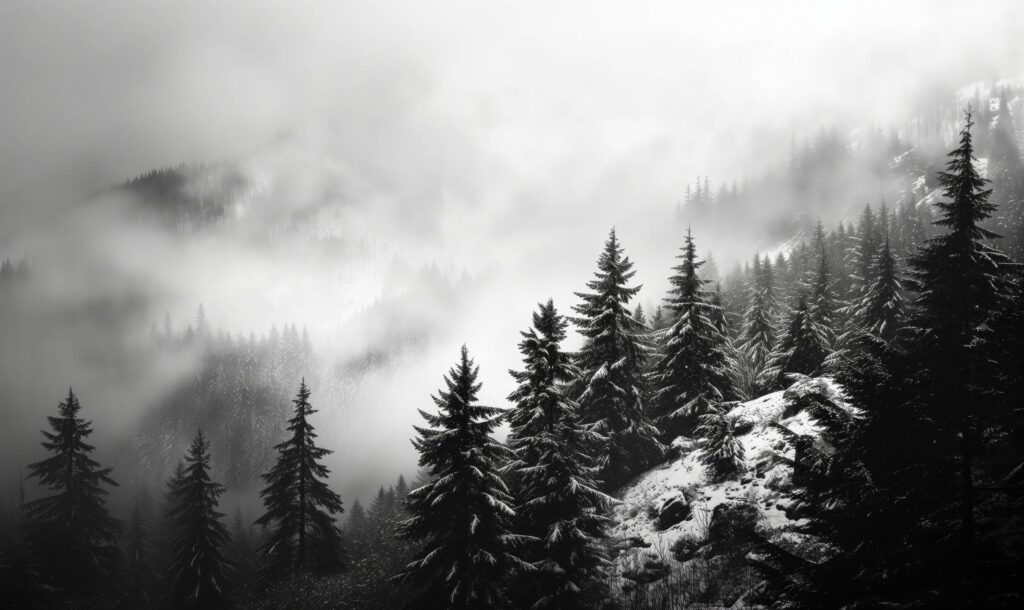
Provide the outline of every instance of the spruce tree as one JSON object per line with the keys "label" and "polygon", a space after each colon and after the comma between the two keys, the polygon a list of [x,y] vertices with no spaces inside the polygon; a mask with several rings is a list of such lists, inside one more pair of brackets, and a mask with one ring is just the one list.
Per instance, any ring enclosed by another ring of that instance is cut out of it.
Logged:
{"label": "spruce tree", "polygon": [[604,449],[599,452],[600,477],[606,489],[617,487],[661,458],[664,448],[658,440],[658,430],[645,413],[646,381],[643,372],[644,362],[650,350],[644,339],[645,329],[633,319],[627,307],[628,302],[641,288],[626,285],[635,274],[631,260],[625,257],[613,228],[599,258],[595,278],[587,284],[591,292],[575,294],[584,301],[573,309],[579,316],[572,320],[584,338],[584,344],[575,359],[581,374],[574,384],[573,396],[577,401],[582,422],[593,426],[594,431],[607,438]]}
{"label": "spruce tree", "polygon": [[871,283],[861,299],[854,306],[855,321],[864,330],[874,334],[886,341],[893,341],[904,317],[904,301],[901,278],[898,273],[896,259],[892,251],[888,237],[886,237],[874,263]]}
{"label": "spruce tree", "polygon": [[958,558],[963,564],[966,590],[972,589],[978,575],[975,569],[976,506],[975,473],[982,434],[994,419],[992,389],[998,386],[993,380],[991,323],[997,313],[1005,308],[1008,301],[1008,259],[988,242],[998,236],[980,225],[996,211],[987,182],[975,169],[971,130],[973,117],[968,109],[958,147],[949,153],[946,171],[938,173],[945,200],[935,203],[939,217],[934,223],[947,231],[928,240],[912,261],[911,286],[916,290],[914,326],[918,337],[915,348],[923,366],[922,400],[939,426],[938,446],[943,449],[937,457],[936,472],[946,472],[942,465],[953,455],[956,486],[953,495],[959,508],[959,529],[961,545]]}
{"label": "spruce tree", "polygon": [[872,282],[873,275],[874,259],[878,252],[881,245],[882,233],[880,223],[885,222],[885,218],[877,217],[869,205],[866,205],[858,221],[856,235],[852,252],[852,296],[853,300],[859,300],[865,296]]}
{"label": "spruce tree", "polygon": [[86,441],[93,432],[91,422],[78,417],[82,406],[71,388],[67,396],[58,406],[58,416],[48,416],[51,431],[42,431],[45,438],[41,445],[52,455],[29,465],[29,477],[38,479],[41,485],[55,493],[26,503],[28,535],[30,543],[38,550],[45,579],[74,596],[90,594],[112,567],[119,554],[116,544],[118,524],[107,512],[105,497],[109,492],[103,487],[117,485],[110,476],[112,469],[102,467],[89,456],[95,448]]}
{"label": "spruce tree", "polygon": [[786,386],[786,375],[790,373],[813,375],[820,373],[828,351],[829,336],[826,330],[814,320],[804,297],[800,297],[788,320],[787,329],[776,348],[769,357],[758,384],[767,390],[779,389]]}
{"label": "spruce tree", "polygon": [[701,453],[699,457],[700,461],[707,466],[713,479],[718,480],[733,478],[745,470],[745,451],[742,442],[735,437],[734,430],[734,424],[726,415],[724,409],[716,405],[700,416],[697,434],[700,438]]}
{"label": "spruce tree", "polygon": [[[756,256],[752,271],[752,276],[748,284],[748,304],[744,314],[744,323],[739,342],[739,350],[749,371],[749,378],[753,381],[760,376],[776,343],[775,317],[777,307],[774,288],[774,279],[770,260],[767,255],[760,261]],[[759,388],[747,387],[748,394],[755,394]]]}
{"label": "spruce tree", "polygon": [[316,446],[317,433],[308,418],[317,411],[309,403],[310,392],[303,378],[296,397],[293,401],[294,411],[286,429],[291,437],[275,446],[279,456],[272,469],[262,476],[267,486],[260,492],[266,512],[254,523],[270,527],[270,534],[263,546],[263,552],[273,566],[277,574],[308,571],[327,571],[340,569],[344,559],[341,532],[337,525],[335,516],[344,512],[341,499],[326,483],[330,470],[320,462],[332,451]]}
{"label": "spruce tree", "polygon": [[171,507],[169,515],[174,527],[174,538],[172,544],[172,563],[170,567],[171,589],[170,594],[172,605],[179,608],[216,609],[231,605],[228,590],[228,561],[222,549],[230,538],[228,531],[221,519],[224,515],[217,511],[219,498],[225,490],[224,486],[211,480],[209,444],[199,429],[196,434],[185,458],[184,475],[170,491]]}
{"label": "spruce tree", "polygon": [[533,327],[523,333],[519,347],[524,363],[524,371],[509,371],[518,385],[509,397],[515,404],[508,417],[511,427],[508,444],[514,455],[505,469],[517,483],[517,532],[533,537],[524,557],[535,569],[523,575],[514,587],[513,597],[524,607],[587,608],[602,599],[603,574],[600,569],[608,560],[602,541],[606,535],[608,497],[598,490],[591,451],[603,438],[579,425],[575,403],[565,395],[564,384],[575,377],[577,371],[560,345],[566,335],[567,323],[550,300],[533,315]]}
{"label": "spruce tree", "polygon": [[511,551],[517,537],[509,531],[515,515],[507,489],[499,473],[499,463],[508,457],[508,450],[490,437],[504,415],[500,409],[477,404],[478,371],[463,345],[459,362],[444,378],[445,387],[433,399],[438,410],[436,414],[419,411],[429,426],[416,428],[418,436],[412,442],[420,454],[419,465],[430,470],[430,481],[409,493],[408,509],[411,516],[400,524],[403,537],[422,543],[422,548],[398,576],[416,588],[412,607],[464,609],[507,607],[509,602],[502,585],[503,579],[524,564]]}
{"label": "spruce tree", "polygon": [[814,249],[816,257],[813,271],[808,281],[810,288],[810,299],[808,305],[811,318],[820,328],[827,338],[826,345],[830,346],[834,337],[835,324],[834,319],[836,312],[837,304],[832,285],[832,274],[826,248],[824,229],[819,221],[816,231]]}
{"label": "spruce tree", "polygon": [[357,498],[351,505],[347,522],[345,528],[346,538],[348,542],[352,563],[356,562],[362,559],[369,552],[370,548],[368,542],[368,520],[366,512],[360,501]]}
{"label": "spruce tree", "polygon": [[655,389],[653,404],[655,421],[667,439],[693,432],[701,415],[711,410],[713,406],[734,394],[730,370],[735,364],[729,352],[727,339],[714,322],[719,310],[711,302],[711,296],[703,287],[706,281],[700,278],[698,271],[703,262],[697,259],[693,237],[688,230],[681,255],[677,256],[682,262],[673,268],[676,273],[669,279],[672,286],[666,303],[676,322],[666,331],[662,357],[658,361],[652,376]]}

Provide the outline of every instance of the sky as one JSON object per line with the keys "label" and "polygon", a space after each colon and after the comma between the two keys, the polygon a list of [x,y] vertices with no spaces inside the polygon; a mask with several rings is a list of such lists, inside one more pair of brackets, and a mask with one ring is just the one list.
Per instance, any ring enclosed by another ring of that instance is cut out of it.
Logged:
{"label": "sky", "polygon": [[[661,294],[678,240],[666,221],[694,175],[710,175],[713,182],[739,180],[780,162],[792,139],[829,124],[902,126],[926,97],[980,80],[1024,75],[1024,7],[1018,2],[877,1],[620,3],[616,2],[28,2],[13,0],[0,4],[0,257],[28,258],[49,271],[37,298],[52,301],[143,284],[153,296],[152,316],[168,311],[182,319],[202,301],[214,322],[235,332],[261,331],[286,319],[319,330],[335,328],[386,290],[379,272],[389,261],[379,260],[341,290],[316,280],[324,269],[232,235],[214,233],[188,242],[128,225],[115,206],[85,206],[106,188],[152,169],[188,163],[241,159],[266,182],[289,185],[265,205],[290,209],[313,205],[324,182],[342,180],[350,201],[345,224],[413,266],[435,264],[451,274],[483,278],[476,292],[464,296],[468,318],[440,341],[412,376],[408,401],[433,391],[462,341],[476,349],[485,373],[485,399],[499,403],[511,387],[504,371],[516,364],[515,344],[535,302],[553,295],[566,311],[590,274],[608,228],[615,225],[650,295]],[[91,354],[111,348],[102,332],[20,328],[19,341],[39,341],[26,355],[8,341],[0,349],[0,390],[14,394],[39,377],[42,387],[12,409],[33,413],[50,409],[72,379],[93,390],[101,417],[110,418],[163,392],[166,370],[113,389],[115,376],[82,371]],[[707,248],[726,261],[751,249],[719,235]],[[278,295],[282,280],[299,270],[305,298],[290,302]]]}

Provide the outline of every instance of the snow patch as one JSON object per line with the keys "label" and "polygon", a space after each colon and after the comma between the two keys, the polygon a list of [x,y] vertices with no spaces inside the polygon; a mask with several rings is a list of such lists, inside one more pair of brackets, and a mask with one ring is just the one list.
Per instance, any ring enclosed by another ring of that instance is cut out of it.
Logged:
{"label": "snow patch", "polygon": [[[737,405],[728,411],[727,417],[738,424],[738,439],[744,445],[746,470],[737,480],[712,481],[699,459],[701,450],[689,439],[679,438],[671,444],[678,450],[678,457],[641,475],[620,492],[621,503],[613,508],[611,536],[619,541],[617,562],[620,574],[634,572],[637,566],[656,558],[673,568],[682,564],[673,557],[672,546],[686,536],[699,541],[706,539],[712,514],[717,506],[726,503],[747,503],[758,507],[763,528],[781,533],[796,522],[787,517],[786,510],[793,500],[789,494],[791,470],[788,466],[774,463],[771,459],[775,453],[792,456],[792,448],[785,443],[782,434],[771,425],[778,422],[796,433],[814,435],[821,433],[807,411],[786,415],[790,400],[812,394],[826,397],[844,408],[851,409],[841,388],[830,377],[799,380],[787,390],[773,393]],[[686,519],[663,530],[659,529],[659,509],[682,493],[689,500],[691,511]]]}

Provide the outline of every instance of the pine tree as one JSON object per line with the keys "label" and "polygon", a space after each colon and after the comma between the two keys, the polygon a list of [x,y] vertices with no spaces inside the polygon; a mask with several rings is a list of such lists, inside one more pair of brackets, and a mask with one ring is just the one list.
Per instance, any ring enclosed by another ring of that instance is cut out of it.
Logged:
{"label": "pine tree", "polygon": [[534,537],[524,558],[536,569],[523,575],[513,588],[515,599],[525,607],[585,608],[604,598],[600,589],[603,583],[601,568],[608,560],[602,541],[608,519],[604,514],[610,501],[597,487],[591,451],[604,439],[579,425],[574,402],[564,394],[564,384],[576,377],[576,370],[560,346],[566,335],[567,322],[556,311],[550,299],[533,316],[533,327],[521,334],[523,338],[519,345],[525,367],[523,371],[509,371],[518,385],[508,399],[516,404],[508,416],[511,427],[508,444],[515,455],[505,469],[517,483],[517,516],[518,532]]}
{"label": "pine tree", "polygon": [[275,466],[263,476],[266,486],[261,493],[266,511],[255,523],[262,526],[270,526],[270,534],[262,549],[278,574],[308,571],[327,571],[340,569],[344,559],[341,532],[337,525],[335,516],[344,512],[341,499],[326,483],[330,470],[321,463],[322,459],[332,451],[316,446],[317,433],[308,418],[316,412],[309,403],[310,393],[303,378],[294,401],[294,414],[288,421],[289,438],[275,446],[278,456]]}
{"label": "pine tree", "polygon": [[700,416],[697,434],[700,439],[701,454],[699,458],[702,463],[709,467],[713,478],[717,480],[729,479],[738,475],[745,470],[745,452],[743,444],[735,436],[733,422],[727,418],[724,410],[716,405]]}
{"label": "pine tree", "polygon": [[401,523],[401,533],[406,538],[424,543],[422,548],[398,577],[417,588],[413,607],[465,609],[506,607],[509,603],[502,584],[503,578],[523,565],[511,550],[517,537],[509,530],[515,515],[507,489],[499,473],[499,462],[508,457],[508,451],[489,436],[502,420],[502,410],[477,404],[477,395],[481,386],[477,381],[478,371],[463,345],[459,363],[444,377],[445,387],[433,400],[438,410],[437,415],[420,411],[429,427],[415,427],[418,435],[413,444],[420,454],[419,465],[430,469],[431,481],[409,493],[408,507],[411,517]]}
{"label": "pine tree", "polygon": [[876,216],[870,206],[870,205],[866,205],[859,219],[852,256],[853,277],[852,296],[855,300],[863,298],[871,284],[874,259],[881,245],[881,231],[879,223],[885,220]]}
{"label": "pine tree", "polygon": [[395,492],[394,511],[396,515],[402,514],[404,512],[409,492],[409,488],[403,474],[400,474],[397,480],[394,488]]}
{"label": "pine tree", "polygon": [[29,465],[29,477],[38,479],[40,484],[56,492],[51,495],[31,501],[26,506],[29,541],[39,550],[42,567],[47,578],[55,585],[75,596],[94,592],[99,581],[108,574],[119,554],[116,544],[118,524],[108,513],[104,498],[108,493],[104,485],[117,485],[110,476],[112,468],[102,468],[90,455],[95,448],[86,441],[93,432],[91,422],[78,417],[81,407],[73,390],[69,389],[67,397],[59,404],[57,416],[47,417],[53,432],[43,431],[45,439],[42,445],[52,456]]}
{"label": "pine tree", "polygon": [[[777,306],[775,298],[774,281],[770,259],[766,255],[763,260],[755,259],[752,272],[753,276],[748,285],[748,306],[744,313],[744,325],[740,337],[739,350],[744,359],[752,380],[756,380],[763,370],[776,343],[775,319]],[[757,387],[751,387],[746,390],[751,394],[756,393]]]}
{"label": "pine tree", "polygon": [[660,304],[655,309],[655,311],[651,319],[650,326],[652,331],[656,331],[661,330],[667,326],[667,323],[665,319],[663,308]]}
{"label": "pine tree", "polygon": [[827,339],[826,346],[830,346],[834,337],[834,316],[836,312],[836,301],[832,286],[832,275],[826,250],[824,229],[819,221],[815,234],[814,249],[816,256],[815,265],[812,278],[807,282],[810,286],[810,299],[808,306],[811,318],[820,328]]}
{"label": "pine tree", "polygon": [[351,560],[356,563],[363,558],[370,550],[368,542],[368,520],[366,512],[360,501],[357,498],[350,507],[348,519],[345,530],[350,549]]}
{"label": "pine tree", "polygon": [[886,341],[893,341],[904,317],[904,301],[901,280],[897,271],[896,259],[892,251],[888,237],[886,237],[873,265],[873,278],[866,292],[859,302],[854,304],[855,321],[865,330],[874,334]]}
{"label": "pine tree", "polygon": [[211,480],[209,445],[201,431],[197,431],[185,459],[184,475],[170,491],[172,505],[169,516],[174,525],[175,534],[172,546],[172,564],[170,569],[172,605],[181,608],[222,608],[230,604],[228,593],[228,562],[222,550],[230,538],[226,527],[221,520],[224,515],[217,511],[218,499],[225,489],[222,485]]}
{"label": "pine tree", "polygon": [[693,237],[688,230],[681,256],[677,256],[682,262],[672,269],[677,273],[670,278],[671,290],[666,302],[676,321],[666,332],[662,356],[656,365],[652,378],[656,389],[653,401],[655,420],[666,438],[692,433],[700,416],[710,410],[714,405],[734,394],[730,370],[735,364],[729,352],[726,338],[714,322],[717,311],[710,301],[711,296],[702,286],[707,282],[699,277],[698,271],[703,262],[697,259]]}
{"label": "pine tree", "polygon": [[572,319],[584,337],[584,345],[576,356],[576,363],[581,373],[574,386],[573,396],[577,402],[582,423],[593,425],[594,431],[606,437],[606,448],[599,454],[600,476],[606,489],[617,487],[661,458],[664,449],[657,437],[659,433],[645,413],[646,381],[643,374],[643,365],[650,350],[643,337],[644,329],[632,317],[626,305],[641,287],[627,287],[627,283],[635,274],[630,259],[624,256],[613,228],[598,260],[598,271],[587,285],[591,292],[575,294],[584,301],[573,309],[580,316]]}
{"label": "pine tree", "polygon": [[791,373],[814,375],[820,372],[828,352],[828,332],[814,321],[805,298],[800,297],[797,305],[790,314],[786,333],[781,338],[777,347],[769,357],[764,371],[759,381],[760,386],[769,390],[786,387],[786,374]]}
{"label": "pine tree", "polygon": [[[916,348],[924,365],[923,401],[940,428],[939,446],[945,450],[939,459],[955,456],[956,500],[960,510],[959,527],[962,545],[958,555],[964,566],[965,588],[971,590],[978,575],[975,570],[976,500],[974,479],[980,436],[995,416],[988,407],[992,403],[992,335],[990,325],[995,314],[1005,308],[1008,298],[1008,259],[987,242],[999,236],[979,226],[997,210],[990,201],[991,191],[975,167],[971,134],[972,118],[968,109],[958,148],[949,153],[946,171],[939,173],[939,180],[946,200],[936,203],[939,217],[935,224],[946,229],[945,233],[932,237],[912,260],[912,287],[916,290],[914,327],[919,330]],[[941,462],[935,465],[938,472],[945,472]]]}

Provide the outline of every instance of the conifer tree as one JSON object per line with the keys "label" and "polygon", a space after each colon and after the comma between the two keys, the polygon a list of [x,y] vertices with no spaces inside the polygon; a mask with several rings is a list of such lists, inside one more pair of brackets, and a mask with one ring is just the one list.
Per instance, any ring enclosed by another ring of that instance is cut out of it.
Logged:
{"label": "conifer tree", "polygon": [[872,282],[874,259],[881,245],[881,235],[880,222],[885,222],[884,218],[877,217],[869,205],[866,205],[859,219],[852,254],[852,296],[853,300],[858,300],[864,297]]}
{"label": "conifer tree", "polygon": [[436,414],[420,411],[429,426],[416,428],[418,436],[412,443],[420,454],[419,465],[430,469],[431,481],[409,493],[408,508],[411,516],[401,524],[401,535],[424,545],[398,577],[416,587],[413,607],[464,609],[508,607],[508,600],[501,582],[508,574],[524,565],[511,551],[517,537],[509,531],[516,512],[511,507],[512,500],[499,473],[499,462],[508,457],[508,450],[489,437],[502,418],[502,410],[477,404],[477,395],[481,387],[477,380],[478,371],[463,345],[459,363],[444,377],[445,387],[433,399],[438,410]]}
{"label": "conifer tree", "polygon": [[576,370],[560,346],[566,335],[567,323],[550,300],[533,315],[533,327],[523,333],[519,347],[524,363],[524,371],[509,371],[518,385],[509,397],[515,404],[508,417],[511,427],[508,444],[514,455],[505,469],[517,483],[517,531],[533,537],[523,558],[535,568],[517,580],[514,597],[523,607],[588,608],[604,597],[599,590],[604,581],[601,569],[608,559],[602,542],[608,518],[604,514],[610,499],[598,489],[590,451],[604,439],[579,425],[575,403],[564,394],[564,384],[576,377]]}
{"label": "conifer tree", "polygon": [[815,322],[804,297],[800,297],[797,305],[790,314],[786,330],[777,347],[769,357],[764,371],[758,383],[767,390],[778,389],[786,386],[786,373],[814,375],[820,372],[825,359],[828,354],[828,332]]}
{"label": "conifer tree", "polygon": [[658,304],[651,319],[650,326],[652,331],[656,331],[661,330],[666,327],[667,324],[662,306]]}
{"label": "conifer tree", "polygon": [[352,504],[350,508],[345,530],[352,562],[357,562],[363,558],[369,551],[368,538],[368,520],[366,512],[360,501],[357,498]]}
{"label": "conifer tree", "polygon": [[888,237],[886,237],[873,265],[873,278],[863,297],[854,306],[856,321],[863,329],[876,335],[886,341],[893,341],[903,320],[904,310],[902,283],[898,273],[896,259],[892,251]]}
{"label": "conifer tree", "polygon": [[734,477],[745,471],[745,452],[743,444],[734,434],[734,423],[727,418],[724,410],[716,405],[707,412],[700,416],[697,434],[700,439],[701,454],[699,458],[702,463],[708,466],[714,479],[721,480]]}
{"label": "conifer tree", "polygon": [[405,509],[406,502],[408,497],[409,487],[404,477],[404,475],[400,474],[396,482],[394,489],[394,501],[393,512],[397,515],[401,514]]}
{"label": "conifer tree", "polygon": [[572,319],[584,337],[584,343],[575,360],[581,374],[574,385],[573,395],[578,404],[581,421],[593,426],[594,431],[607,438],[604,450],[599,452],[600,477],[606,489],[618,487],[636,473],[648,467],[662,456],[664,449],[657,437],[659,433],[645,412],[646,382],[643,372],[644,362],[650,350],[644,339],[645,329],[634,320],[627,308],[628,301],[640,290],[640,286],[630,287],[626,284],[635,274],[632,263],[623,252],[613,228],[599,258],[595,279],[586,284],[591,292],[575,294],[584,301],[573,309],[579,316]]}
{"label": "conifer tree", "polygon": [[72,389],[67,396],[58,406],[58,415],[47,417],[51,430],[42,432],[45,438],[41,445],[52,455],[29,465],[29,477],[38,479],[41,485],[55,493],[26,503],[29,542],[39,551],[43,571],[47,580],[74,596],[92,593],[103,576],[108,575],[119,553],[116,545],[118,524],[108,513],[104,499],[108,492],[103,487],[117,485],[110,476],[112,469],[102,467],[89,456],[95,448],[86,441],[93,432],[91,422],[79,417],[81,406]]}
{"label": "conifer tree", "polygon": [[266,486],[261,492],[266,512],[256,521],[257,525],[270,526],[270,534],[262,549],[278,573],[337,570],[343,566],[344,554],[340,530],[337,525],[335,516],[344,512],[341,499],[326,483],[330,470],[320,462],[332,451],[316,446],[317,433],[308,418],[316,412],[309,402],[310,392],[303,379],[294,403],[294,415],[287,421],[290,438],[275,446],[278,456],[275,466],[263,476]]}
{"label": "conifer tree", "polygon": [[[976,505],[975,472],[980,436],[995,416],[986,406],[991,403],[993,382],[991,321],[1008,303],[1008,259],[988,242],[998,236],[980,225],[997,210],[990,201],[991,191],[974,165],[971,112],[968,108],[958,147],[949,153],[946,171],[939,173],[939,180],[946,200],[935,203],[940,218],[934,223],[947,231],[928,240],[912,262],[912,287],[916,290],[914,327],[920,331],[916,348],[926,368],[922,399],[939,425],[938,447],[945,449],[937,458],[943,461],[955,455],[956,502],[959,507],[959,529],[962,545],[958,555],[965,567],[963,572],[968,590],[977,576],[975,569]],[[941,462],[935,465],[938,471],[944,471]]]}
{"label": "conifer tree", "polygon": [[812,321],[818,325],[826,338],[826,346],[830,346],[834,335],[834,316],[836,312],[836,301],[832,286],[832,275],[826,250],[824,229],[819,221],[816,232],[814,249],[816,257],[812,278],[808,282],[810,286],[810,300],[808,304],[808,308]]}
{"label": "conifer tree", "polygon": [[676,274],[669,278],[672,288],[666,303],[676,321],[666,332],[663,353],[652,375],[655,388],[653,405],[657,423],[666,438],[692,433],[701,415],[707,412],[715,405],[733,394],[733,387],[730,370],[735,364],[729,352],[726,338],[715,324],[716,308],[710,303],[711,296],[702,286],[707,282],[699,277],[698,269],[704,262],[698,260],[692,234],[688,231],[681,254],[676,257],[682,261],[674,270]]}
{"label": "conifer tree", "polygon": [[[748,285],[748,305],[744,313],[744,324],[740,338],[739,349],[743,357],[751,379],[756,380],[763,370],[776,343],[775,319],[777,304],[775,298],[774,279],[770,260],[767,255],[760,261],[756,256],[752,270],[753,276]],[[756,393],[757,388],[747,388],[748,393]]]}
{"label": "conifer tree", "polygon": [[230,604],[228,589],[228,561],[223,552],[223,548],[230,538],[226,527],[221,520],[224,515],[217,510],[220,495],[225,491],[224,486],[211,480],[209,445],[200,429],[196,434],[185,458],[184,475],[169,492],[172,503],[169,515],[175,529],[172,547],[172,562],[170,569],[172,606],[180,608],[212,609],[223,608]]}

